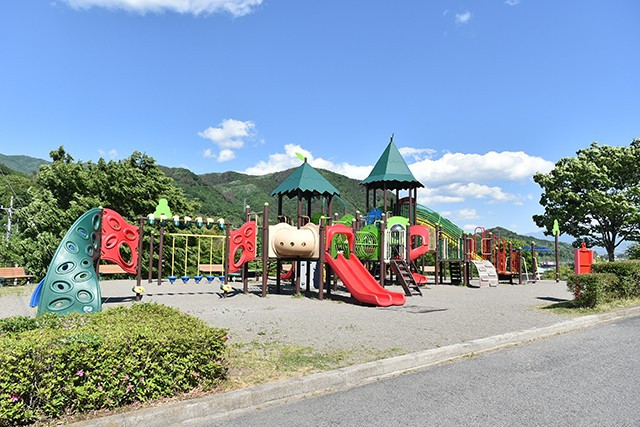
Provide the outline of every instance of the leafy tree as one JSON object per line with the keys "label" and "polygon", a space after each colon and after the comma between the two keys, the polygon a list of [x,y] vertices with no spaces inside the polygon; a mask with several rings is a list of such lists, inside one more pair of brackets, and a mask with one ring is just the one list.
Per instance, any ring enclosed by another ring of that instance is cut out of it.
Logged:
{"label": "leafy tree", "polygon": [[544,189],[539,203],[545,208],[544,214],[532,216],[538,226],[546,228],[546,234],[551,234],[554,218],[559,221],[561,231],[577,238],[590,238],[593,244],[604,247],[611,261],[615,259],[614,251],[624,240],[638,240],[640,236],[640,139],[636,139],[628,146],[604,146],[594,143],[587,148],[578,151],[576,157],[564,158],[557,162],[554,169],[548,174],[537,173],[533,180]]}
{"label": "leafy tree", "polygon": [[168,199],[173,212],[180,215],[192,214],[197,208],[197,204],[186,199],[182,191],[173,185],[172,179],[165,176],[159,168],[154,159],[136,151],[129,157],[119,161],[77,162],[61,147],[49,153],[53,163],[41,167],[39,172],[35,177],[35,185],[29,189],[29,203],[17,211],[16,217],[20,231],[11,242],[11,255],[14,261],[25,266],[32,274],[44,275],[47,266],[60,240],[74,221],[83,213],[91,208],[100,206],[113,209],[121,214],[131,223],[135,224],[137,218],[153,212],[159,198],[163,197]]}
{"label": "leafy tree", "polygon": [[626,257],[629,259],[640,259],[640,244],[632,244],[627,247],[627,248],[625,252]]}

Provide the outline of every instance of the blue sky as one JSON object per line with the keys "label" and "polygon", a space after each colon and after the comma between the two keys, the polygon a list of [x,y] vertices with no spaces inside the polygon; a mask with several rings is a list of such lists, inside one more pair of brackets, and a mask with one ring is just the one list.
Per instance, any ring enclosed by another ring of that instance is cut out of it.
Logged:
{"label": "blue sky", "polygon": [[49,151],[62,144],[77,159],[123,158],[135,150],[145,151],[164,165],[187,167],[197,173],[232,170],[262,173],[298,165],[294,152],[305,152],[314,164],[359,178],[366,175],[383,150],[392,131],[414,173],[428,187],[420,193],[420,202],[445,214],[461,226],[502,225],[524,233],[536,229],[530,215],[540,212],[538,187],[530,179],[535,171],[546,171],[558,160],[595,141],[621,146],[640,136],[639,31],[640,3],[634,1],[456,0],[348,1],[206,0],[67,0],[45,1],[4,0],[0,5],[0,152],[47,158]]}

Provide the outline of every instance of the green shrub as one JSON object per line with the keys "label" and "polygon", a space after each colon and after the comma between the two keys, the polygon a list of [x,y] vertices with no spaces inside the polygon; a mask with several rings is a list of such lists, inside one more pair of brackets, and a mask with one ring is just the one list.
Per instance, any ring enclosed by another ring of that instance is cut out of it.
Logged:
{"label": "green shrub", "polygon": [[116,407],[138,401],[144,401],[214,386],[226,376],[227,368],[223,357],[227,331],[209,327],[202,321],[165,306],[153,304],[137,304],[130,308],[121,307],[90,315],[47,316],[35,319],[20,317],[4,319],[0,323],[0,425],[24,424],[43,419],[91,410]]}
{"label": "green shrub", "polygon": [[587,307],[592,308],[609,299],[609,289],[616,286],[617,278],[615,275],[608,273],[591,273],[593,274],[570,275],[567,281],[567,286],[570,292],[574,293],[574,300],[577,305],[581,307]]}
{"label": "green shrub", "polygon": [[636,260],[627,260],[625,261],[605,262],[593,264],[592,271],[596,273],[607,273],[614,274],[618,279],[614,287],[608,290],[613,298],[621,298],[640,297],[640,261]]}

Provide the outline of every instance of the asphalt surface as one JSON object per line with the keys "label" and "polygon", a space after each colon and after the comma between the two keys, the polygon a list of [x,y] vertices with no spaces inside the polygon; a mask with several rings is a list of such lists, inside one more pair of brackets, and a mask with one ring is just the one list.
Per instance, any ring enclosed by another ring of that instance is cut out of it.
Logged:
{"label": "asphalt surface", "polygon": [[188,425],[225,426],[375,426],[476,425],[506,426],[521,425],[608,425],[623,426],[640,425],[640,317],[635,317],[513,348],[471,358],[336,393],[306,399],[287,404],[252,410],[230,417],[194,420]]}

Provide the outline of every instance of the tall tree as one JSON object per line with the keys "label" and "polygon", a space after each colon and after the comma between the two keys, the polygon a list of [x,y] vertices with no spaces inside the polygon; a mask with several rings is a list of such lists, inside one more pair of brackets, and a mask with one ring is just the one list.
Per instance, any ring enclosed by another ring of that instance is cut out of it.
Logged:
{"label": "tall tree", "polygon": [[53,163],[42,166],[35,178],[35,184],[29,191],[30,203],[16,212],[20,231],[11,242],[11,257],[34,274],[43,274],[60,240],[74,221],[83,213],[91,208],[100,206],[116,210],[132,223],[136,223],[136,218],[153,212],[159,198],[167,198],[173,212],[180,215],[191,214],[197,209],[197,203],[188,201],[181,190],[174,186],[171,178],[166,177],[152,158],[136,151],[129,157],[119,161],[77,162],[62,147],[49,153]]}
{"label": "tall tree", "polygon": [[561,232],[579,238],[589,238],[595,245],[604,247],[611,262],[615,259],[615,250],[624,240],[638,240],[640,236],[640,139],[636,139],[628,146],[602,146],[594,142],[587,148],[578,151],[576,157],[564,158],[557,162],[554,169],[547,174],[535,174],[534,181],[544,189],[539,203],[546,209],[543,215],[533,215],[533,219],[539,227],[546,228],[546,234],[551,234],[554,218],[559,220]]}

